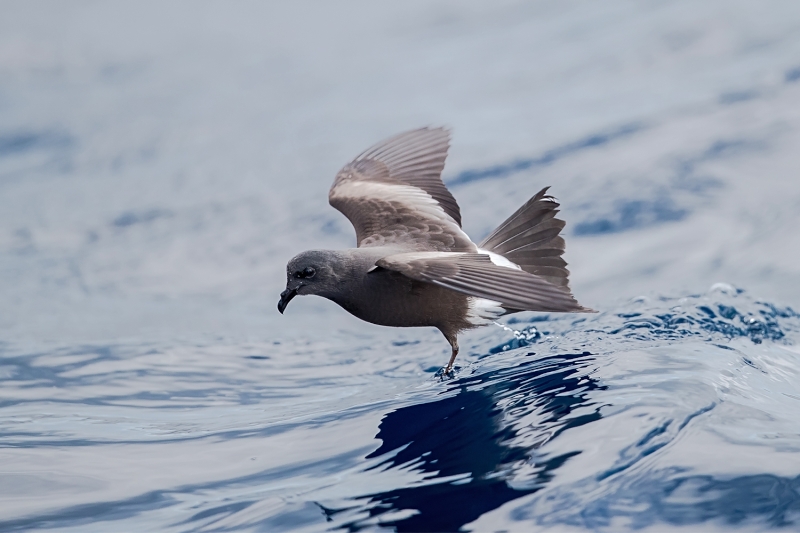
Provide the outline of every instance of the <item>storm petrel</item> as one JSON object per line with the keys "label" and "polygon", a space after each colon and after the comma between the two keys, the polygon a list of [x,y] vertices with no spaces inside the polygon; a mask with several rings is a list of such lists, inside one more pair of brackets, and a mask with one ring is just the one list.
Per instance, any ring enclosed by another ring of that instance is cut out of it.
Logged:
{"label": "storm petrel", "polygon": [[566,223],[557,218],[559,203],[547,193],[547,187],[538,192],[478,245],[462,230],[459,205],[440,179],[449,147],[450,133],[444,128],[423,128],[396,135],[366,150],[338,173],[329,192],[329,204],[344,214],[355,228],[357,248],[341,250],[314,250],[301,253],[287,263],[287,289],[281,293],[277,309],[282,313],[296,295],[316,295],[327,298],[362,320],[379,325],[402,327],[438,327],[453,349],[444,373],[450,373],[459,350],[457,337],[460,332],[493,322],[502,315],[525,310],[551,312],[593,312],[577,303],[568,286],[568,271],[563,257],[565,242],[559,234]]}

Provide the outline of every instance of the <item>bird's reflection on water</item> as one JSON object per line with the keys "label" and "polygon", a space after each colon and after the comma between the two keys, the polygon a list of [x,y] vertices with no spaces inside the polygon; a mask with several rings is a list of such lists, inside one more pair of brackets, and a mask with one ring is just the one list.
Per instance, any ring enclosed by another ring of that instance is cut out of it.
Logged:
{"label": "bird's reflection on water", "polygon": [[[554,471],[580,451],[551,456],[536,453],[537,448],[567,429],[600,419],[599,407],[588,393],[605,388],[591,377],[594,358],[590,353],[561,355],[529,360],[517,366],[454,380],[441,400],[401,408],[386,415],[381,422],[376,438],[382,441],[381,446],[366,458],[387,457],[373,468],[410,470],[422,474],[425,482],[358,498],[356,506],[342,509],[323,509],[329,519],[344,520],[343,529],[354,531],[376,523],[394,528],[398,531],[453,531],[509,501],[536,491],[552,477]],[[524,483],[508,483],[512,477],[518,477],[522,470],[526,471]],[[519,423],[522,417],[536,420],[530,423]],[[354,515],[349,520],[339,514]]]}

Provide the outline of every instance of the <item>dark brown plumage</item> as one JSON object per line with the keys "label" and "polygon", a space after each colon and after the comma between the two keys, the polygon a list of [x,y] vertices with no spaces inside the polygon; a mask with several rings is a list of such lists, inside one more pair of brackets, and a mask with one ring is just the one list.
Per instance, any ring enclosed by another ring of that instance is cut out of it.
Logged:
{"label": "dark brown plumage", "polygon": [[354,225],[358,247],[346,250],[302,252],[287,265],[287,286],[278,305],[281,314],[295,295],[316,294],[332,300],[357,317],[376,324],[401,327],[436,326],[450,343],[453,351],[445,372],[451,371],[458,350],[457,333],[487,323],[501,315],[522,310],[566,312],[591,312],[577,303],[569,291],[563,239],[559,234],[565,223],[555,217],[559,204],[542,189],[477,246],[463,233],[459,206],[440,178],[449,145],[449,132],[440,128],[424,128],[394,136],[365,151],[338,173],[329,194],[330,204],[344,214]]}

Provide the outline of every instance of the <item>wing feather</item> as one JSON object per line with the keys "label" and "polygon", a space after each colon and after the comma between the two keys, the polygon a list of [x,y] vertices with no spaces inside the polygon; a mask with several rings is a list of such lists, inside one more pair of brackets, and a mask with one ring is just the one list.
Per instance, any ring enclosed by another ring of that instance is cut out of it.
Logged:
{"label": "wing feather", "polygon": [[454,250],[475,251],[475,246],[461,228],[460,209],[455,199],[442,182],[441,174],[449,147],[449,132],[442,128],[423,128],[396,135],[366,150],[339,172],[329,193],[329,203],[349,219],[355,228],[359,247],[403,243],[414,249],[447,251]]}
{"label": "wing feather", "polygon": [[380,259],[376,264],[380,267],[399,272],[412,279],[432,283],[462,293],[499,302],[508,309],[559,312],[591,312],[576,301],[569,291],[550,283],[539,276],[521,270],[495,265],[487,255],[473,253],[421,252],[397,254]]}

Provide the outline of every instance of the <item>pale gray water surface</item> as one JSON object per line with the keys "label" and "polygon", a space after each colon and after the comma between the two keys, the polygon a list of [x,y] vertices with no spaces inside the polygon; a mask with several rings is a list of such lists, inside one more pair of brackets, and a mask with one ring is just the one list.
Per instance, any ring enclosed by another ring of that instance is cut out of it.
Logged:
{"label": "pale gray water surface", "polygon": [[[0,531],[303,531],[395,529],[401,531],[757,530],[800,527],[800,149],[800,4],[793,2],[406,2],[396,5],[367,3],[5,2],[0,7]],[[448,346],[436,331],[387,329],[360,322],[322,299],[298,298],[281,317],[275,308],[287,259],[304,248],[352,246],[352,228],[325,200],[334,173],[350,158],[384,136],[430,123],[452,126],[455,138],[444,177],[462,207],[465,229],[478,240],[545,184],[562,201],[574,293],[599,315],[521,314],[464,336],[457,378],[442,383],[432,376],[447,360]]]}

